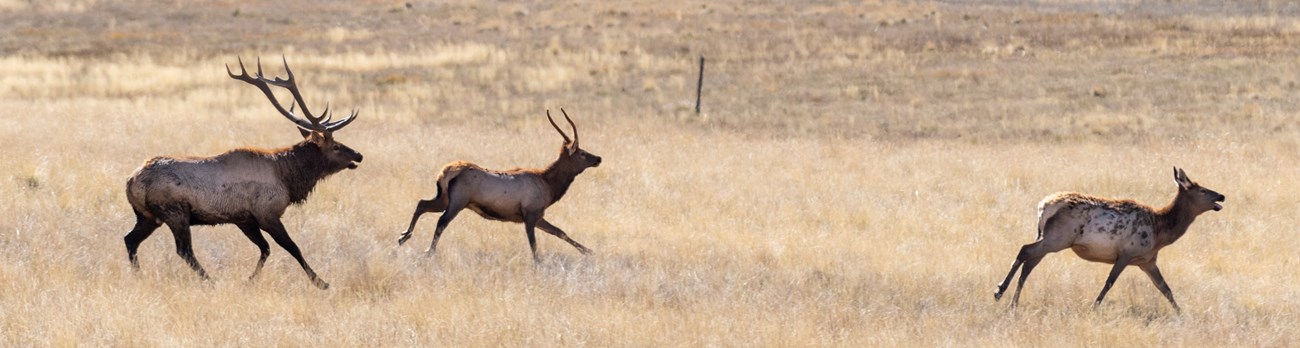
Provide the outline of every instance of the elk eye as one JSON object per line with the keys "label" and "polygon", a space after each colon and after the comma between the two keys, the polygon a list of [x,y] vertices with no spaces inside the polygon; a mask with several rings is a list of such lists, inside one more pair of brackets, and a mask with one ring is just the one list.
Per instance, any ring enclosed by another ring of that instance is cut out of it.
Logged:
{"label": "elk eye", "polygon": [[333,145],[333,150],[337,151],[341,149],[341,146],[337,144]]}

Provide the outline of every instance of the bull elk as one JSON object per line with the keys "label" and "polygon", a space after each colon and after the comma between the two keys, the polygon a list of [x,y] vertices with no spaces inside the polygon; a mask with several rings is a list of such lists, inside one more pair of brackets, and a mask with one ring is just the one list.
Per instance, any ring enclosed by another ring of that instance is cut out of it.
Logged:
{"label": "bull elk", "polygon": [[548,120],[565,141],[557,159],[544,169],[516,169],[501,171],[486,169],[465,161],[456,161],[443,167],[437,179],[437,192],[434,198],[418,202],[409,226],[400,236],[397,244],[402,245],[411,237],[416,224],[421,215],[430,212],[443,212],[438,221],[432,242],[425,254],[433,256],[439,239],[449,223],[464,209],[468,208],[484,218],[490,220],[523,223],[535,263],[540,261],[537,252],[534,228],[538,228],[567,242],[584,254],[590,254],[590,250],[567,236],[565,232],[545,219],[544,211],[563,197],[576,177],[586,169],[600,165],[601,158],[580,148],[578,132],[574,123],[565,112],[561,109],[573,132],[572,140],[559,128],[547,110]]}
{"label": "bull elk", "polygon": [[1072,192],[1057,193],[1046,197],[1038,206],[1039,217],[1037,241],[1023,246],[1004,281],[997,285],[995,300],[1001,298],[1019,267],[1024,266],[1011,305],[1015,307],[1027,276],[1045,255],[1069,248],[1084,260],[1114,264],[1101,292],[1094,303],[1094,307],[1100,304],[1108,291],[1126,266],[1138,266],[1147,275],[1176,311],[1181,311],[1157,265],[1158,251],[1179,239],[1199,215],[1209,210],[1220,211],[1225,196],[1191,181],[1184,171],[1174,167],[1174,180],[1179,188],[1173,202],[1159,210],[1130,200],[1113,200]]}
{"label": "bull elk", "polygon": [[[231,78],[251,84],[263,92],[274,108],[298,128],[304,139],[295,145],[273,150],[242,148],[211,157],[156,157],[145,162],[127,181],[126,194],[136,217],[136,225],[124,238],[131,266],[138,270],[137,249],[161,224],[167,224],[174,236],[177,252],[200,277],[207,279],[207,274],[195,258],[191,244],[190,225],[235,224],[261,251],[256,268],[249,279],[254,279],[261,270],[269,254],[269,245],[258,229],[265,232],[296,259],[315,286],[326,290],[329,285],[318,277],[306,261],[280,221],[288,205],[302,203],[322,179],[345,169],[356,169],[363,155],[334,139],[333,133],[351,123],[358,114],[355,110],[346,118],[333,122],[328,106],[318,117],[310,113],[285,60],[287,79],[263,77],[259,58],[256,76],[250,76],[240,59],[241,74],[236,75],[226,67]],[[287,111],[278,101],[269,86],[277,86],[288,89],[306,120],[295,115],[293,102]]]}

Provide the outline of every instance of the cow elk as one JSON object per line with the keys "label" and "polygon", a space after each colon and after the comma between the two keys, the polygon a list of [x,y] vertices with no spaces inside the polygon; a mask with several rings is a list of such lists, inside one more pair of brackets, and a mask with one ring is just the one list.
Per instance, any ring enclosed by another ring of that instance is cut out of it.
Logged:
{"label": "cow elk", "polygon": [[567,236],[565,232],[545,219],[544,215],[545,209],[559,201],[569,189],[576,176],[588,168],[600,166],[601,158],[580,148],[578,130],[565,111],[561,109],[573,132],[572,140],[560,129],[547,110],[548,120],[565,141],[557,159],[544,169],[516,169],[505,171],[485,169],[469,162],[457,161],[443,167],[437,179],[437,192],[434,198],[418,202],[409,226],[401,235],[398,241],[400,246],[410,238],[417,222],[422,214],[430,212],[443,212],[438,221],[432,242],[425,254],[433,256],[439,239],[447,226],[463,209],[468,208],[484,218],[491,220],[523,223],[535,263],[540,261],[537,252],[534,228],[538,228],[567,242],[584,254],[590,254],[590,250]]}
{"label": "cow elk", "polygon": [[[227,68],[230,77],[250,84],[261,90],[279,113],[295,124],[304,138],[300,143],[284,148],[271,150],[242,148],[211,157],[157,157],[149,160],[127,180],[126,194],[136,217],[136,225],[124,238],[132,268],[138,269],[137,248],[162,224],[167,224],[174,236],[177,252],[200,277],[207,279],[206,272],[196,259],[192,249],[190,225],[235,224],[260,250],[260,257],[250,280],[258,276],[269,254],[269,245],[258,229],[265,232],[296,259],[315,286],[326,290],[329,285],[318,277],[306,261],[280,220],[289,205],[302,203],[321,180],[345,169],[356,169],[363,155],[334,139],[333,133],[351,123],[358,113],[354,110],[346,119],[332,121],[328,106],[318,117],[310,113],[285,60],[287,79],[263,77],[259,59],[256,76],[250,76],[240,59],[240,74],[236,75]],[[287,111],[278,101],[269,86],[283,87],[289,91],[305,119],[295,116],[293,102]]]}
{"label": "cow elk", "polygon": [[1015,307],[1026,278],[1045,255],[1069,248],[1084,260],[1114,264],[1101,292],[1093,305],[1098,306],[1126,266],[1138,266],[1147,275],[1176,311],[1181,311],[1157,265],[1158,252],[1183,236],[1192,222],[1201,214],[1209,210],[1220,211],[1226,196],[1192,182],[1183,171],[1174,167],[1174,179],[1178,190],[1173,202],[1163,208],[1157,209],[1129,200],[1113,200],[1072,192],[1057,193],[1046,197],[1039,205],[1038,237],[1036,242],[1025,245],[1021,248],[1007,276],[997,287],[994,299],[1000,299],[1018,268],[1023,267],[1011,305]]}

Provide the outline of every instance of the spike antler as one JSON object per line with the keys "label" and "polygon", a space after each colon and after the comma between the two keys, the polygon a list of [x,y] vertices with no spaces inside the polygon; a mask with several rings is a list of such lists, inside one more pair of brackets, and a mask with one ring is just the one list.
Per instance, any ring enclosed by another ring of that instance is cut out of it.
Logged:
{"label": "spike antler", "polygon": [[[295,81],[294,76],[287,63],[287,59],[282,57],[288,79],[282,79],[277,76],[272,79],[264,78],[259,57],[257,61],[257,69],[255,77],[249,75],[242,62],[242,58],[238,58],[241,74],[235,75],[226,64],[226,68],[229,76],[234,79],[246,82],[255,86],[265,94],[273,106],[284,116],[301,128],[312,131],[328,133],[342,128],[350,123],[357,116],[358,112],[355,108],[349,117],[336,122],[331,122],[332,116],[328,102],[325,111],[319,116],[312,115],[309,111]],[[290,103],[290,107],[287,111],[278,101],[270,89],[270,85],[281,87],[289,90],[297,104],[302,110],[306,119],[297,117],[294,112],[294,103]]]}
{"label": "spike antler", "polygon": [[[560,129],[551,116],[549,109],[546,110],[548,119],[556,131],[560,133],[564,140],[566,145],[573,142],[568,136],[567,134]],[[567,113],[566,116],[567,119]]]}
{"label": "spike antler", "polygon": [[564,116],[566,120],[571,126],[573,133],[573,142],[572,146],[575,150],[579,148],[579,137],[578,132],[574,123],[569,117],[563,108],[561,108],[561,111]]}

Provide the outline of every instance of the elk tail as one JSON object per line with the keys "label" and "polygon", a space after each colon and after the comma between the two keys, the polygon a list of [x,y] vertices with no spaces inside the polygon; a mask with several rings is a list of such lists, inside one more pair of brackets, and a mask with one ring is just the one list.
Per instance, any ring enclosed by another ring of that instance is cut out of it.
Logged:
{"label": "elk tail", "polygon": [[137,216],[143,219],[153,220],[155,218],[146,206],[146,197],[145,188],[140,186],[136,179],[136,175],[133,175],[127,180],[125,192],[130,206]]}
{"label": "elk tail", "polygon": [[458,176],[465,167],[460,161],[443,167],[438,177],[436,185],[437,189],[436,196],[432,199],[433,203],[432,212],[442,212],[446,210],[449,204],[449,198],[446,193],[451,182],[454,178]]}
{"label": "elk tail", "polygon": [[1062,207],[1062,204],[1051,198],[1056,198],[1051,196],[1049,199],[1046,199],[1040,203],[1038,208],[1039,216],[1037,232],[1037,239],[1042,239],[1044,235],[1047,224],[1052,220]]}

